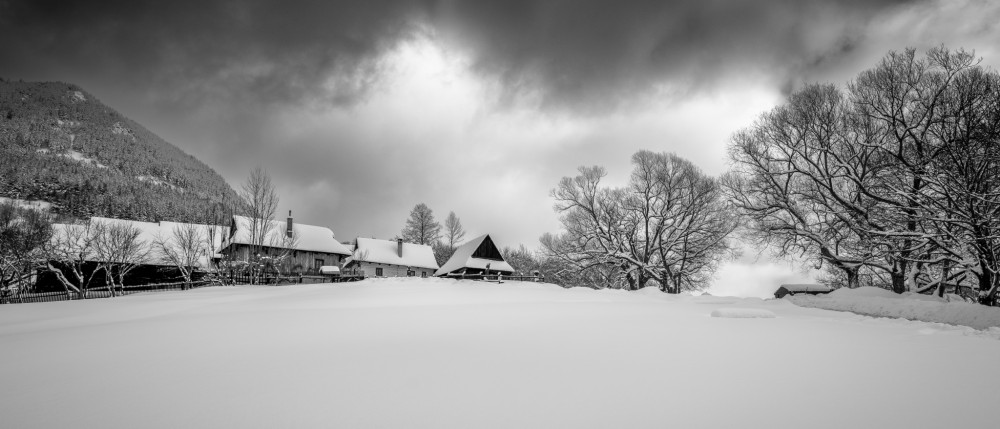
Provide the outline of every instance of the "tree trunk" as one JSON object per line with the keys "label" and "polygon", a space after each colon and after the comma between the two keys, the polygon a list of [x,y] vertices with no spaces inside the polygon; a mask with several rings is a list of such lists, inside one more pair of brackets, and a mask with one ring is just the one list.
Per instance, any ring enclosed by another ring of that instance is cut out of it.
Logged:
{"label": "tree trunk", "polygon": [[53,273],[64,287],[68,299],[72,300],[72,292],[80,293],[80,299],[83,299],[82,291],[70,282],[68,278],[63,274],[61,270],[53,266],[51,262],[46,262],[46,265],[49,271]]}
{"label": "tree trunk", "polygon": [[998,286],[1000,283],[992,271],[985,267],[983,267],[981,275],[979,277],[979,302],[984,305],[991,306],[994,304],[996,297]]}
{"label": "tree trunk", "polygon": [[947,286],[947,282],[950,275],[950,269],[951,269],[949,260],[945,260],[942,264],[941,271],[941,277],[937,289],[937,296],[943,298],[945,293],[945,290]]}
{"label": "tree trunk", "polygon": [[890,274],[892,286],[892,291],[898,294],[902,294],[905,290],[906,272],[906,264],[900,261],[893,262],[893,270]]}
{"label": "tree trunk", "polygon": [[859,287],[859,267],[853,267],[851,268],[844,268],[847,275],[848,281],[848,288],[855,289]]}

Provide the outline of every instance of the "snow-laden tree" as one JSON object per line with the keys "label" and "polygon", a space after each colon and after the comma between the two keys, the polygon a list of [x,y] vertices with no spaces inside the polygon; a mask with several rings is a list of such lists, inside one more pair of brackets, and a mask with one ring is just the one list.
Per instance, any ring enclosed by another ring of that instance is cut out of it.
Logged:
{"label": "snow-laden tree", "polygon": [[112,296],[116,296],[116,290],[124,292],[124,278],[139,265],[147,262],[147,258],[150,252],[149,244],[140,239],[141,231],[138,227],[129,222],[109,222],[100,225],[99,232],[95,235],[93,245],[93,252],[100,271],[104,271],[107,287]]}
{"label": "snow-laden tree", "polygon": [[44,253],[47,258],[46,267],[57,279],[64,288],[68,297],[72,298],[74,292],[80,300],[86,298],[87,291],[94,277],[101,270],[88,267],[88,262],[92,261],[95,255],[95,244],[102,232],[101,225],[88,220],[76,223],[61,225],[55,229],[51,238],[44,248]]}
{"label": "snow-laden tree", "polygon": [[35,269],[45,258],[43,250],[45,245],[50,240],[52,233],[51,220],[47,212],[20,208],[9,202],[0,203],[0,292],[4,293],[15,294],[27,289],[24,284],[34,273]]}
{"label": "snow-laden tree", "polygon": [[200,226],[195,224],[177,224],[170,233],[156,237],[154,245],[162,260],[176,267],[184,281],[184,289],[190,287],[195,272],[199,269],[201,261],[210,256],[211,247],[207,243]]}
{"label": "snow-laden tree", "polygon": [[736,167],[726,183],[735,203],[747,217],[749,229],[760,241],[774,246],[782,253],[797,253],[837,267],[846,277],[848,286],[858,286],[860,272],[867,272],[875,283],[889,285],[896,291],[912,290],[919,292],[974,283],[988,296],[996,294],[998,245],[995,221],[998,212],[997,143],[1000,139],[1000,100],[997,73],[981,68],[972,53],[936,48],[919,58],[913,50],[887,55],[877,66],[860,74],[844,91],[832,85],[811,85],[791,95],[787,103],[764,114],[754,125],[734,135],[730,153]]}
{"label": "snow-laden tree", "polygon": [[522,244],[517,247],[505,247],[501,249],[501,253],[505,261],[514,268],[516,273],[522,275],[531,275],[536,271],[540,271],[541,265],[538,257],[530,250]]}
{"label": "snow-laden tree", "polygon": [[620,188],[604,188],[601,183],[607,172],[601,167],[581,167],[577,177],[564,177],[552,193],[565,231],[558,235],[546,235],[541,238],[544,255],[594,280],[608,279],[605,286],[638,289],[653,281],[663,290],[672,292],[703,287],[719,261],[730,254],[731,247],[727,239],[736,227],[736,219],[729,214],[718,181],[704,174],[691,163],[673,154],[641,151],[632,156],[633,171],[627,186]]}
{"label": "snow-laden tree", "polygon": [[438,241],[441,237],[441,226],[435,219],[432,211],[425,203],[419,203],[411,211],[409,218],[406,220],[406,224],[401,233],[401,238],[406,242],[423,245],[430,245]]}
{"label": "snow-laden tree", "polygon": [[845,132],[847,104],[837,87],[825,85],[811,85],[790,96],[788,102],[761,116],[754,125],[735,134],[730,147],[730,156],[734,164],[734,172],[723,179],[731,202],[744,216],[749,237],[775,250],[780,255],[796,255],[814,259],[818,265],[826,263],[842,271],[852,287],[857,287],[861,265],[874,263],[881,248],[872,248],[867,231],[882,228],[875,217],[879,212],[872,209],[874,200],[865,194],[865,189],[876,187],[879,168],[871,162],[871,151],[862,145],[855,145]]}

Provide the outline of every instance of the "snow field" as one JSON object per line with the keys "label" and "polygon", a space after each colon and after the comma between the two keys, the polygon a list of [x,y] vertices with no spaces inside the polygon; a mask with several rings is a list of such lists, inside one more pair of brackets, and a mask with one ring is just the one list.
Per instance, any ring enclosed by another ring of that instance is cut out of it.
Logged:
{"label": "snow field", "polygon": [[[218,287],[99,300],[0,306],[0,414],[2,427],[147,427],[416,427],[439,428],[495,427],[652,428],[672,427],[883,428],[996,427],[993,413],[951,411],[926,406],[926,397],[962,398],[962,410],[992,409],[1000,376],[994,370],[1000,341],[944,325],[871,318],[797,306],[782,300],[674,296],[647,290],[632,293],[513,282],[494,284],[434,279],[380,279],[355,283],[277,287]],[[709,317],[717,309],[765,310],[778,316],[766,321]],[[927,362],[961,362],[938,372]]]}
{"label": "snow field", "polygon": [[765,309],[751,308],[721,308],[712,311],[711,316],[713,317],[730,318],[775,318],[776,316],[774,312]]}

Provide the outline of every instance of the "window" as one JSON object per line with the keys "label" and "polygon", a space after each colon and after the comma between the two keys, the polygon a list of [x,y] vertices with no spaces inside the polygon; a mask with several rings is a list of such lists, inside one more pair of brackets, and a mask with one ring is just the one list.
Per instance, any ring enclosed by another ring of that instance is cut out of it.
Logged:
{"label": "window", "polygon": [[421,273],[421,277],[424,278],[428,277],[427,276],[427,272],[426,271],[422,271]]}
{"label": "window", "polygon": [[411,277],[415,276],[415,271],[413,270],[409,270],[408,268],[407,272],[407,276],[410,277]]}
{"label": "window", "polygon": [[315,270],[318,271],[319,271],[321,267],[325,265],[325,261],[322,259],[317,259],[319,258],[315,259]]}
{"label": "window", "polygon": [[384,276],[383,275],[383,268],[377,266],[375,275],[378,277]]}

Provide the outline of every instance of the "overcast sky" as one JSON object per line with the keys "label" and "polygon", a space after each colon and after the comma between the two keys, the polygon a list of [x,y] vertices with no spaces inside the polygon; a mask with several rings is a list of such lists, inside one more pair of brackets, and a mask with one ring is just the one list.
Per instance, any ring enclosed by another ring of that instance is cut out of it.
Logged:
{"label": "overcast sky", "polygon": [[[491,232],[498,244],[536,246],[539,235],[560,228],[548,194],[562,176],[573,175],[579,165],[604,165],[609,171],[609,183],[620,184],[629,172],[629,156],[638,149],[676,152],[715,176],[725,171],[728,137],[806,82],[845,83],[891,50],[944,46],[975,50],[989,66],[1000,64],[1000,2],[983,0],[877,1],[862,0],[682,1],[379,1],[116,1],[85,2],[0,0],[0,77],[33,81],[57,80],[74,83],[217,170],[236,188],[256,164],[266,167],[279,187],[282,212],[292,209],[298,222],[330,226],[342,241],[358,236],[390,238],[400,232],[411,207],[424,201],[440,220],[454,210],[472,235]],[[790,264],[754,260],[758,252],[750,250],[739,263],[722,268],[715,293],[764,294],[773,290],[772,283],[804,279]]]}

